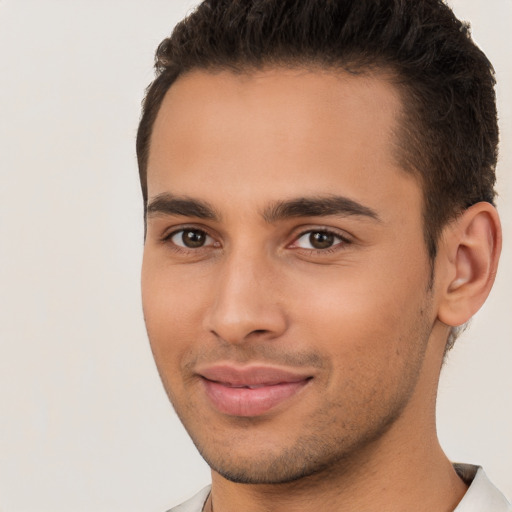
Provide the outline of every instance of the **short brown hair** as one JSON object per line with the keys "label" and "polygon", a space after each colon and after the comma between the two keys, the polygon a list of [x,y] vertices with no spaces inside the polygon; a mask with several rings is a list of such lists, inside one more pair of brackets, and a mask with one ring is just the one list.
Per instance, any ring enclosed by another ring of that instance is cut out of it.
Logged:
{"label": "short brown hair", "polygon": [[179,76],[193,69],[228,69],[239,72],[275,66],[302,67],[318,66],[355,73],[381,69],[390,72],[403,97],[404,115],[398,140],[400,162],[405,169],[416,174],[422,183],[424,198],[424,233],[429,256],[434,261],[439,233],[447,222],[466,208],[480,201],[493,203],[498,139],[494,70],[485,55],[472,41],[468,25],[458,20],[448,6],[439,0],[205,0],[187,17],[177,25],[171,35],[160,44],[156,53],[156,78],[147,89],[137,136],[137,155],[144,202],[147,203],[147,164],[152,128],[165,94]]}

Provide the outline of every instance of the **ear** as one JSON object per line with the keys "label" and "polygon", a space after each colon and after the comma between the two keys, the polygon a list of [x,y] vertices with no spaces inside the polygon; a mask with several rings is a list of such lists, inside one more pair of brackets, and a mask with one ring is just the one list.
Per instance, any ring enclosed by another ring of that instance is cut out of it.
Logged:
{"label": "ear", "polygon": [[465,210],[462,215],[447,225],[443,231],[439,246],[440,251],[436,260],[436,269],[440,278],[435,284],[439,294],[438,313],[438,319],[445,324],[453,327],[461,325],[468,321],[481,307],[489,294],[495,279],[502,242],[501,226],[497,211],[490,203],[480,202]]}

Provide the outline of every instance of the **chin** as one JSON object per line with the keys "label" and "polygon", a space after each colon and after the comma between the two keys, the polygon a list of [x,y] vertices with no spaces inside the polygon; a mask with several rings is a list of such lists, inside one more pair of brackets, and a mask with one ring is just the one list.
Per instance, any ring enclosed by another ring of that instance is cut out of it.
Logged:
{"label": "chin", "polygon": [[341,436],[335,439],[327,440],[320,435],[311,435],[298,440],[292,446],[282,447],[278,452],[267,447],[252,445],[246,449],[242,446],[236,448],[232,445],[228,446],[222,451],[212,450],[210,444],[206,450],[196,442],[196,446],[200,453],[212,470],[231,482],[247,484],[287,484],[317,477],[324,479],[330,473],[343,473],[366,448],[371,447],[383,432],[368,433],[356,439]]}
{"label": "chin", "polygon": [[213,471],[219,474],[225,479],[235,483],[250,484],[271,484],[271,485],[292,483],[317,474],[322,473],[327,469],[328,465],[305,461],[299,457],[292,459],[286,456],[282,456],[269,460],[251,460],[241,459],[234,461],[222,461],[218,464],[210,460],[205,459]]}

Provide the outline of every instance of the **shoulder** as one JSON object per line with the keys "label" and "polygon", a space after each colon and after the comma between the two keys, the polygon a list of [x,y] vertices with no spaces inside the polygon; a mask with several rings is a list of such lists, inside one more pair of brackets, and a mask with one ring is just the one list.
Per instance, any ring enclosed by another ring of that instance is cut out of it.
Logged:
{"label": "shoulder", "polygon": [[457,507],[454,512],[512,512],[512,507],[504,496],[491,482],[481,467],[464,464],[455,464],[454,467],[459,475],[469,486],[465,495]]}
{"label": "shoulder", "polygon": [[204,488],[191,498],[185,502],[169,510],[168,512],[202,512],[205,502],[210,492],[211,486],[208,486]]}

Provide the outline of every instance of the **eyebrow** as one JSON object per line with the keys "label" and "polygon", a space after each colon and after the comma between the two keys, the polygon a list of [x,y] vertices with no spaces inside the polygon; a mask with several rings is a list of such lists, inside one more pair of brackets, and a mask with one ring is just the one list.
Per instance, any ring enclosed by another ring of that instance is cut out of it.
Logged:
{"label": "eyebrow", "polygon": [[[332,195],[317,197],[304,197],[274,202],[264,209],[262,215],[265,221],[270,224],[289,218],[333,216],[357,216],[369,218],[381,222],[378,214],[372,209],[346,197]],[[214,207],[204,201],[187,197],[180,197],[167,193],[156,195],[148,204],[146,211],[148,218],[159,214],[199,218],[218,221],[221,217]]]}
{"label": "eyebrow", "polygon": [[194,217],[202,219],[217,220],[221,217],[209,203],[199,200],[186,197],[178,197],[168,193],[164,193],[156,196],[148,203],[146,210],[147,217],[155,216],[160,214],[189,217]]}
{"label": "eyebrow", "polygon": [[374,220],[380,222],[381,220],[376,211],[349,198],[341,196],[332,195],[324,197],[305,197],[289,200],[276,202],[264,209],[263,216],[267,223],[273,223],[288,218],[326,216],[357,216],[369,218]]}

